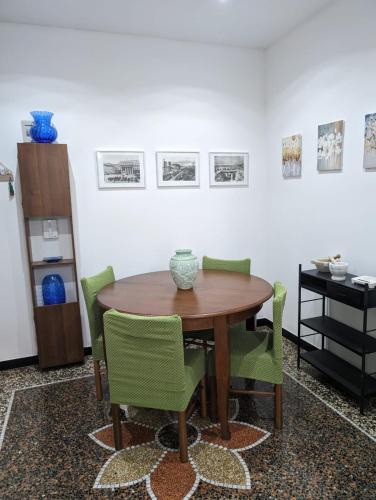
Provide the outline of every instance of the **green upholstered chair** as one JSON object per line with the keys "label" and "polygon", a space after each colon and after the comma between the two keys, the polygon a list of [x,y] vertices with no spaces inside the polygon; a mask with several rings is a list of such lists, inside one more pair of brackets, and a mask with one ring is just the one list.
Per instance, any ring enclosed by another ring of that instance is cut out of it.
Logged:
{"label": "green upholstered chair", "polygon": [[[250,275],[251,265],[251,260],[248,258],[240,260],[226,260],[208,257],[209,256],[204,256],[202,262],[202,270],[215,270],[233,272],[238,272],[243,274]],[[195,344],[198,340],[203,346],[206,353],[207,350],[207,342],[214,340],[213,334],[213,330],[204,330],[206,331],[188,332],[184,333],[184,338],[187,344]]]}
{"label": "green upholstered chair", "polygon": [[201,415],[206,417],[205,365],[204,352],[200,349],[183,349],[182,321],[179,316],[164,316],[158,317],[129,315],[111,309],[104,314],[104,327],[106,346],[107,366],[115,445],[116,449],[122,449],[122,435],[118,404],[123,404],[178,412],[180,456],[182,462],[188,462],[186,418],[187,412],[191,409],[189,404],[196,387],[200,384]]}
{"label": "green upholstered chair", "polygon": [[94,362],[94,369],[96,389],[97,400],[103,400],[103,392],[100,371],[100,360],[105,360],[103,341],[103,328],[102,313],[97,302],[97,295],[101,289],[115,281],[114,273],[112,267],[108,266],[103,272],[91,277],[81,279],[81,283],[87,310],[92,347],[92,354]]}
{"label": "green upholstered chair", "polygon": [[233,272],[238,272],[243,274],[250,275],[251,267],[251,260],[248,258],[240,260],[226,260],[213,258],[204,256],[202,262],[202,269],[207,270],[215,270]]}
{"label": "green upholstered chair", "polygon": [[[230,363],[231,377],[238,377],[268,382],[274,384],[274,391],[270,392],[261,391],[249,391],[230,389],[230,393],[239,393],[244,394],[244,392],[257,395],[269,395],[274,396],[275,404],[275,424],[276,428],[282,428],[282,393],[283,371],[282,326],[282,318],[286,295],[286,288],[279,282],[275,282],[274,287],[273,310],[273,331],[256,331],[244,336],[244,325],[241,324],[231,327],[230,336]],[[213,376],[215,368],[213,350],[208,355],[209,374]],[[213,396],[215,392],[213,387]]]}

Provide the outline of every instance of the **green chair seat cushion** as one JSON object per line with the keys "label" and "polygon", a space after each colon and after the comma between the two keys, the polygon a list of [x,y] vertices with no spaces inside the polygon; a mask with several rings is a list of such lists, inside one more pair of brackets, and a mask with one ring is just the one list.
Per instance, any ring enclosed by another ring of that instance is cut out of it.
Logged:
{"label": "green chair seat cushion", "polygon": [[[252,332],[248,332],[245,336],[244,331],[230,331],[230,347],[231,351],[230,358],[230,369],[231,377],[236,377],[254,379],[277,384],[281,384],[283,380],[282,369],[282,359],[274,356],[273,347],[273,332],[260,331]],[[208,353],[208,371],[210,375],[214,375],[215,371],[214,366],[214,350]]]}
{"label": "green chair seat cushion", "polygon": [[[245,328],[244,324],[238,324],[231,327],[229,332],[230,338],[230,371],[231,377],[236,377],[253,379],[268,382],[275,384],[282,384],[283,380],[283,360],[282,337],[282,317],[286,296],[286,289],[281,283],[276,282],[274,286],[273,313],[273,331],[261,331],[249,332],[245,335]],[[208,371],[210,375],[214,375],[215,371],[215,367],[214,350],[208,353]]]}
{"label": "green chair seat cushion", "polygon": [[104,322],[109,386],[110,390],[110,398],[112,403],[175,411],[184,411],[187,406],[198,383],[203,377],[205,373],[205,357],[202,349],[190,349],[184,350],[181,318],[177,316],[147,317],[125,314],[112,310],[104,313]]}

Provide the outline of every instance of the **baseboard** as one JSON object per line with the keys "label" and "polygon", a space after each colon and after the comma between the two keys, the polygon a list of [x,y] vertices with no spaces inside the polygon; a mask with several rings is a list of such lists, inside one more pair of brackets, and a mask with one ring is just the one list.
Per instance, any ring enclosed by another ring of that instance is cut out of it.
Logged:
{"label": "baseboard", "polygon": [[[282,335],[289,340],[295,344],[298,345],[298,337],[287,330],[283,328],[282,331]],[[273,327],[273,322],[270,320],[266,318],[261,318],[257,320],[257,326],[267,326],[272,329]],[[300,345],[304,350],[311,351],[316,350],[317,348],[311,344],[302,339],[300,341]]]}
{"label": "baseboard", "polygon": [[[18,368],[28,366],[35,365],[39,363],[38,355],[34,355],[36,356],[32,356],[2,361],[0,363],[0,371],[14,368]],[[84,347],[84,355],[86,356],[92,354],[92,347]]]}
{"label": "baseboard", "polygon": [[38,364],[38,356],[36,355],[32,356],[2,361],[0,363],[0,370],[5,370],[9,369],[23,367]]}

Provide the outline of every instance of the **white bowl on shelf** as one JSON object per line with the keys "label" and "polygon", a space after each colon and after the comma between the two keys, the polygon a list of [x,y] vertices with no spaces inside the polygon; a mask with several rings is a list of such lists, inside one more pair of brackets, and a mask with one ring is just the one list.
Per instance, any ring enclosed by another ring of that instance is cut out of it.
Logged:
{"label": "white bowl on shelf", "polygon": [[340,261],[333,263],[329,263],[329,269],[332,276],[331,275],[332,280],[337,281],[343,281],[346,279],[346,275],[348,270],[348,263]]}

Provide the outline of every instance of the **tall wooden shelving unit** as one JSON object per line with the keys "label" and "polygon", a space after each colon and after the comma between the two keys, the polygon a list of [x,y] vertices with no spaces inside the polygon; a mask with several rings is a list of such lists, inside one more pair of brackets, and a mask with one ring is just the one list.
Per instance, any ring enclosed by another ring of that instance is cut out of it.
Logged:
{"label": "tall wooden shelving unit", "polygon": [[[67,145],[61,144],[18,143],[18,157],[22,195],[22,201],[32,294],[39,361],[40,369],[80,362],[84,359],[76,265],[70,190]],[[54,263],[46,263],[40,255],[43,251],[42,224],[43,219],[56,219],[58,224],[66,228],[65,241],[65,250],[67,254],[61,261]],[[43,305],[41,298],[41,281],[45,275],[60,271],[69,276],[70,288],[66,303],[54,305]]]}

